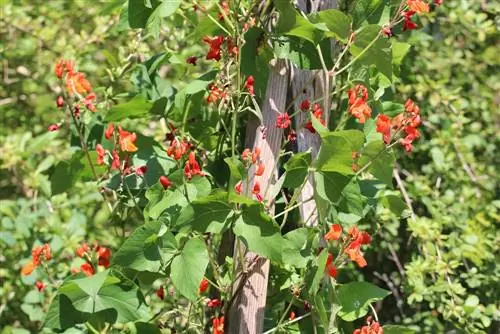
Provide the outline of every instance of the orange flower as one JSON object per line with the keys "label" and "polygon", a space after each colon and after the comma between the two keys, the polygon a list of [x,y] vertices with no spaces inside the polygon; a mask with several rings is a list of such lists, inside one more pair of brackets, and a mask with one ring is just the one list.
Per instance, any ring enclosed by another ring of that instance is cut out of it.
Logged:
{"label": "orange flower", "polygon": [[75,252],[77,256],[83,258],[88,251],[89,251],[89,247],[87,243],[83,243],[80,247],[77,248]]}
{"label": "orange flower", "polygon": [[259,182],[256,181],[253,188],[252,192],[256,197],[258,201],[262,201],[263,199],[263,198],[260,193],[260,186]]}
{"label": "orange flower", "polygon": [[103,148],[101,144],[97,144],[96,146],[97,158],[97,165],[103,165],[104,163],[104,158],[106,154],[106,152],[104,148]]}
{"label": "orange flower", "polygon": [[428,13],[429,11],[429,5],[425,2],[421,0],[408,0],[407,3],[409,7],[410,10],[420,14],[421,13]]}
{"label": "orange flower", "polygon": [[22,268],[21,273],[21,275],[26,276],[30,275],[36,268],[36,267],[33,261],[29,261],[29,262],[25,264]]}
{"label": "orange flower", "polygon": [[86,94],[91,92],[92,88],[88,80],[86,79],[84,74],[80,72],[77,72],[73,74],[68,73],[67,77],[66,78],[66,88],[69,94],[72,95],[76,93],[81,94]]}
{"label": "orange flower", "polygon": [[135,152],[139,149],[134,144],[137,138],[136,134],[131,132],[125,131],[120,127],[118,127],[119,135],[119,139],[121,150],[125,152]]}
{"label": "orange flower", "polygon": [[111,252],[109,248],[101,246],[97,246],[96,251],[98,258],[98,265],[105,266],[103,267],[108,268],[110,265],[110,260]]}
{"label": "orange flower", "polygon": [[175,139],[171,141],[169,148],[168,147],[167,152],[168,156],[172,157],[176,160],[180,160],[182,156],[186,153],[189,145],[187,143],[183,142],[181,143],[177,138],[173,138]]}
{"label": "orange flower", "polygon": [[241,180],[234,186],[234,189],[237,194],[241,194],[242,190],[242,188],[243,184]]}
{"label": "orange flower", "polygon": [[159,181],[160,183],[166,191],[172,184],[172,183],[167,177],[162,175],[162,176],[159,177]]}
{"label": "orange flower", "polygon": [[357,263],[360,268],[365,267],[367,264],[366,260],[365,260],[361,251],[359,247],[355,247],[357,248],[350,248],[345,250],[345,252],[349,257],[351,260]]}
{"label": "orange flower", "polygon": [[363,124],[371,115],[371,108],[367,105],[368,97],[368,91],[366,87],[359,84],[352,88],[348,91],[349,113],[354,117],[358,119],[359,123]]}
{"label": "orange flower", "polygon": [[105,137],[108,141],[111,138],[114,132],[114,125],[113,123],[109,123],[105,131]]}
{"label": "orange flower", "polygon": [[259,147],[255,147],[257,148],[254,148],[254,150],[252,154],[252,163],[256,163],[257,161],[260,157],[261,149]]}
{"label": "orange flower", "polygon": [[330,228],[329,232],[324,236],[325,240],[329,240],[327,241],[333,240],[337,240],[339,239],[342,232],[342,226],[339,224],[333,224]]}

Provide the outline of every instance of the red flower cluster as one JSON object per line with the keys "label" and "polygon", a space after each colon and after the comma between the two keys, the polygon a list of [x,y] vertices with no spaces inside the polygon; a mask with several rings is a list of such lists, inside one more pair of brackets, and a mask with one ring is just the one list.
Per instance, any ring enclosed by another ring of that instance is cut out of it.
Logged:
{"label": "red flower cluster", "polygon": [[303,100],[300,105],[300,109],[303,111],[307,111],[309,110],[311,105],[309,100],[307,99],[305,100]]}
{"label": "red flower cluster", "polygon": [[361,329],[357,329],[352,333],[355,334],[383,334],[384,332],[382,327],[378,322],[374,321],[373,321],[371,316],[369,316],[366,321],[367,325],[363,326]]}
{"label": "red flower cluster", "polygon": [[191,146],[191,144],[184,140],[183,142],[179,141],[179,139],[175,138],[170,142],[170,145],[167,150],[167,152],[168,156],[172,157],[176,160],[180,160],[184,154],[186,154],[189,149]]}
{"label": "red flower cluster", "polygon": [[[95,93],[92,92],[92,88],[89,82],[85,77],[83,73],[75,71],[74,68],[74,61],[68,60],[60,59],[55,65],[54,71],[56,76],[60,79],[64,79],[67,91],[70,96],[77,95],[87,109],[93,112],[97,111],[93,102],[96,97]],[[57,103],[58,107],[60,105],[60,101],[58,97]]]}
{"label": "red flower cluster", "polygon": [[361,124],[365,123],[366,119],[371,117],[371,109],[367,103],[368,99],[368,91],[366,87],[360,84],[359,84],[352,88],[348,91],[349,113],[358,120]]}
{"label": "red flower cluster", "polygon": [[279,128],[285,129],[289,127],[291,125],[291,121],[289,116],[288,113],[284,112],[279,114],[276,121],[276,127]]}
{"label": "red flower cluster", "polygon": [[125,163],[122,170],[119,151],[115,149],[113,149],[111,153],[103,148],[101,144],[96,144],[97,160],[97,165],[105,165],[105,156],[109,154],[111,155],[111,164],[109,168],[119,170],[124,174],[129,174],[131,171],[129,164],[129,153],[137,152],[138,148],[135,144],[137,138],[136,134],[124,130],[118,125],[118,136],[114,136],[115,132],[115,128],[113,123],[109,123],[104,133],[105,139],[110,140],[113,136],[114,140],[114,147],[119,147],[120,151],[125,154]]}
{"label": "red flower cluster", "polygon": [[191,151],[189,154],[188,159],[185,164],[184,171],[184,176],[189,180],[191,180],[193,176],[198,175],[203,176],[205,175],[202,171],[196,159],[196,157],[194,151]]}
{"label": "red flower cluster", "polygon": [[86,276],[92,276],[95,272],[95,267],[92,263],[92,261],[97,260],[97,265],[107,268],[110,266],[110,262],[111,252],[109,248],[101,246],[96,243],[90,246],[86,243],[82,243],[82,245],[76,249],[75,254],[79,257],[86,259],[88,261],[80,266],[80,268],[73,268],[72,271],[74,274],[79,272],[83,272]]}
{"label": "red flower cluster", "polygon": [[[257,147],[252,151],[248,148],[243,151],[242,155],[242,159],[246,167],[249,168],[254,164],[256,165],[255,170],[255,176],[263,176],[265,169],[265,165],[260,160],[260,156],[261,150]],[[254,186],[252,192],[256,197],[258,201],[262,201],[264,199],[260,193],[260,183],[257,181],[255,181]],[[236,194],[241,194],[242,190],[242,183],[240,180],[234,187]]]}
{"label": "red flower cluster", "polygon": [[363,256],[363,254],[361,251],[361,245],[369,245],[371,242],[371,236],[367,232],[361,231],[355,226],[352,226],[348,231],[349,243],[345,250],[345,252],[351,260],[357,263],[361,267],[367,266],[367,263]]}
{"label": "red flower cluster", "polygon": [[223,334],[224,332],[224,316],[220,316],[219,318],[215,318],[212,320],[212,324],[213,334]]}
{"label": "red flower cluster", "polygon": [[411,11],[405,11],[402,13],[404,17],[403,26],[403,31],[418,29],[418,25],[414,22],[412,21],[412,17],[415,13],[416,12],[409,10]]}
{"label": "red flower cluster", "polygon": [[[214,103],[218,101],[219,100],[223,101],[227,99],[228,94],[226,89],[222,89],[218,87],[217,87],[215,83],[211,83],[209,86],[209,94],[206,99],[207,103]],[[252,87],[252,93],[253,91],[253,85]]]}
{"label": "red flower cluster", "polygon": [[339,224],[333,224],[330,228],[329,232],[326,235],[325,233],[324,239],[328,241],[337,240],[339,239],[341,235],[343,230],[341,225]]}
{"label": "red flower cluster", "polygon": [[376,131],[383,135],[384,144],[390,144],[393,134],[397,132],[402,128],[406,135],[400,142],[407,152],[411,152],[413,147],[412,144],[414,140],[420,137],[420,133],[417,128],[421,124],[420,113],[420,108],[410,98],[405,104],[405,108],[406,112],[396,116],[392,119],[386,115],[382,114],[378,115],[376,123]]}
{"label": "red flower cluster", "polygon": [[[312,116],[316,118],[324,127],[326,124],[325,120],[322,117],[323,111],[321,107],[318,103],[315,103],[313,106],[312,112]],[[305,126],[306,129],[312,133],[316,133],[316,131],[313,126],[312,123],[311,119]],[[305,101],[301,102],[304,103],[304,102]]]}
{"label": "red flower cluster", "polygon": [[254,78],[253,76],[249,76],[246,80],[244,86],[248,91],[251,95],[254,95]]}
{"label": "red flower cluster", "polygon": [[39,292],[42,292],[46,286],[43,282],[39,281],[36,281],[35,284],[35,286]]}
{"label": "red flower cluster", "polygon": [[49,245],[47,244],[43,244],[45,245],[39,246],[34,248],[31,253],[32,255],[32,260],[24,265],[22,269],[21,274],[24,276],[30,275],[43,261],[49,261],[52,257],[51,249]]}
{"label": "red flower cluster", "polygon": [[209,45],[209,51],[207,52],[206,59],[210,61],[212,59],[219,62],[222,57],[222,52],[221,48],[225,40],[226,41],[227,51],[230,56],[237,56],[239,51],[238,47],[236,45],[233,41],[231,37],[225,37],[220,35],[212,38],[206,35],[203,39],[203,43],[204,42]]}
{"label": "red flower cluster", "polygon": [[213,308],[220,307],[222,305],[222,301],[219,299],[207,299],[206,303],[207,307]]}

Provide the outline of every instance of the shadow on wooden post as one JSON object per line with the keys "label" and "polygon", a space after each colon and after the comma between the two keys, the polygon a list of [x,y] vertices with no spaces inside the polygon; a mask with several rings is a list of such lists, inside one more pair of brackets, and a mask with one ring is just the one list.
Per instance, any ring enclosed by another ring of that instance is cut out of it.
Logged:
{"label": "shadow on wooden post", "polygon": [[[276,181],[277,169],[273,167],[278,163],[283,134],[283,130],[275,126],[278,114],[285,110],[285,106],[289,79],[289,72],[286,60],[272,60],[265,99],[261,109],[263,116],[263,124],[253,129],[253,132],[247,131],[247,138],[253,139],[253,147],[259,147],[261,151],[260,157],[266,167],[263,175],[258,177],[262,194],[267,193],[266,189]],[[251,252],[246,252],[245,259],[248,273],[242,273],[242,267],[237,268],[241,278],[234,283],[233,290],[237,294],[227,317],[228,325],[228,333],[241,334],[252,334],[263,333],[264,311],[266,303],[269,268],[269,261]],[[232,258],[238,259],[236,247]],[[254,181],[254,175],[249,175],[252,186]],[[249,124],[248,130],[253,126]],[[271,214],[275,209],[271,208]],[[244,282],[240,283],[243,278]]]}

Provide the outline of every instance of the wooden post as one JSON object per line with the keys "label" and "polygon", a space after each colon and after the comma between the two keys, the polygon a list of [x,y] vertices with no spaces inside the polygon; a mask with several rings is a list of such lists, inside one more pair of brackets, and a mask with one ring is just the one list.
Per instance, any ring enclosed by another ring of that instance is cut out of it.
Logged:
{"label": "wooden post", "polygon": [[[302,70],[292,65],[291,70],[291,81],[292,95],[295,99],[294,104],[294,110],[299,110],[301,102],[306,99],[313,101],[322,98],[323,117],[327,120],[329,119],[330,100],[329,96],[331,89],[331,85],[327,84],[324,71],[322,70]],[[305,129],[304,125],[307,121],[309,116],[304,113],[299,113],[295,118],[295,123],[297,139],[297,147],[299,152],[303,152],[311,149],[312,153],[312,157],[316,157],[321,143],[318,134],[314,134]],[[297,7],[304,12],[313,12],[337,7],[337,0],[297,0]],[[318,216],[315,201],[309,201],[300,206],[300,211],[302,220],[307,222],[307,226],[316,226],[318,223]],[[298,200],[303,201],[313,196],[314,192],[314,181],[311,174],[303,188]],[[328,96],[328,98],[323,97]]]}
{"label": "wooden post", "polygon": [[[283,129],[275,127],[277,116],[285,110],[288,85],[289,81],[289,72],[286,61],[278,59],[271,62],[270,73],[265,97],[262,108],[263,123],[251,132],[247,134],[247,138],[253,138],[253,146],[261,149],[261,159],[266,167],[263,175],[258,177],[262,194],[267,193],[266,189],[276,180],[276,173],[277,169],[273,168],[278,162],[283,133]],[[269,260],[263,258],[252,252],[246,252],[245,257],[247,272],[242,274],[240,266],[238,272],[243,282],[238,281],[234,282],[233,291],[237,294],[227,317],[228,325],[228,333],[235,334],[254,334],[263,333],[264,311],[266,303],[269,268]],[[235,248],[234,261],[238,260],[237,253],[238,249]],[[254,181],[254,176],[250,174],[251,186]]]}

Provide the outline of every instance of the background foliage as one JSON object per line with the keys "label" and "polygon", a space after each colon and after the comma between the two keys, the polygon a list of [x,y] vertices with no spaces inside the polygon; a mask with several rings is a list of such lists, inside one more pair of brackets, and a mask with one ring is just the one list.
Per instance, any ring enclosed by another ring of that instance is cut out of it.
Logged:
{"label": "background foliage", "polygon": [[[393,322],[412,326],[420,332],[498,332],[500,273],[498,269],[500,208],[498,181],[499,108],[500,99],[498,14],[500,7],[492,1],[449,0],[431,16],[425,30],[413,31],[408,37],[417,43],[402,63],[403,80],[396,83],[395,95],[418,97],[424,121],[424,135],[412,155],[400,157],[398,170],[414,212],[408,219],[397,219],[389,210],[380,212],[383,219],[371,222],[379,227],[376,239],[380,240],[367,254],[369,266],[361,271],[359,280],[371,281],[393,293],[380,306],[381,322]],[[185,67],[184,56],[201,54],[200,43],[188,45],[182,17],[171,17],[168,25],[153,23],[147,33],[140,35],[126,29],[121,1],[94,1],[91,7],[87,1],[5,1],[0,1],[0,55],[2,70],[2,84],[0,88],[0,327],[3,333],[37,332],[50,301],[33,287],[37,277],[22,278],[19,274],[21,266],[29,258],[32,245],[48,242],[61,261],[57,266],[56,277],[64,278],[79,259],[74,259],[74,251],[83,240],[101,242],[115,250],[122,243],[123,237],[138,225],[132,209],[126,220],[110,216],[102,204],[101,195],[82,183],[78,183],[69,191],[54,195],[48,178],[58,162],[70,156],[73,148],[61,136],[45,130],[48,124],[59,122],[64,116],[55,107],[54,96],[59,92],[52,74],[54,60],[64,56],[79,60],[81,70],[91,77],[97,92],[108,103],[122,99],[116,92],[135,91],[148,98],[169,97],[169,81],[185,77],[194,78],[207,71],[203,65],[197,68]],[[163,140],[167,125],[157,121],[149,123],[139,120],[126,123],[131,129]],[[165,52],[171,64],[161,67],[161,77],[147,78],[144,73],[152,63],[144,62],[154,54]],[[148,81],[164,82],[164,92],[152,91]],[[153,310],[158,310],[161,302],[152,294],[146,296]],[[132,74],[132,81],[121,79]],[[204,146],[216,145],[208,140]]]}

